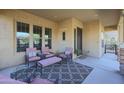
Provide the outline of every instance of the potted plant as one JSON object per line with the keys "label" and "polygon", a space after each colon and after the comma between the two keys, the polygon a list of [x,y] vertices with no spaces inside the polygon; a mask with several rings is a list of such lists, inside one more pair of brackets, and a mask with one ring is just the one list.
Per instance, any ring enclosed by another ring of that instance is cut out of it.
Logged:
{"label": "potted plant", "polygon": [[78,56],[81,54],[82,54],[82,53],[81,49],[75,49],[74,53]]}

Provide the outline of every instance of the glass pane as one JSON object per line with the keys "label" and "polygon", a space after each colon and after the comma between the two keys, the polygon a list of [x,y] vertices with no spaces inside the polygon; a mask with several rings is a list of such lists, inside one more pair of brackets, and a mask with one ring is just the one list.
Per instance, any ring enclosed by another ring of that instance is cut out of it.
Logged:
{"label": "glass pane", "polygon": [[24,23],[22,23],[22,31],[20,32],[26,32],[26,27]]}
{"label": "glass pane", "polygon": [[16,36],[17,38],[17,52],[24,51],[26,50],[27,47],[28,49],[29,45],[29,33],[21,32],[17,32]]}
{"label": "glass pane", "polygon": [[33,33],[36,33],[36,29],[34,25],[33,28]]}
{"label": "glass pane", "polygon": [[52,42],[52,29],[48,28],[45,28],[45,46],[50,48],[51,50]]}
{"label": "glass pane", "polygon": [[45,38],[47,39],[48,38],[52,38],[52,30],[48,28],[45,28]]}
{"label": "glass pane", "polygon": [[41,40],[42,32],[42,27],[34,25],[33,28],[33,40],[34,48],[35,46],[38,50],[41,49],[42,45],[42,38]]}
{"label": "glass pane", "polygon": [[40,39],[40,34],[33,34],[33,37],[36,38]]}
{"label": "glass pane", "polygon": [[19,22],[17,22],[17,32],[21,32],[21,23]]}
{"label": "glass pane", "polygon": [[51,50],[51,39],[48,39],[48,46]]}
{"label": "glass pane", "polygon": [[51,40],[51,39],[46,39],[45,42],[45,46],[50,48],[51,50],[51,45],[52,47],[51,43],[52,45]]}
{"label": "glass pane", "polygon": [[21,23],[22,22],[17,22],[17,30],[16,34],[17,42],[17,52],[25,51],[27,47],[28,49],[29,46],[29,24]]}
{"label": "glass pane", "polygon": [[35,46],[38,50],[41,49],[42,44],[41,39],[34,39],[34,48]]}
{"label": "glass pane", "polygon": [[29,24],[26,24],[26,28],[25,28],[27,33],[29,33]]}

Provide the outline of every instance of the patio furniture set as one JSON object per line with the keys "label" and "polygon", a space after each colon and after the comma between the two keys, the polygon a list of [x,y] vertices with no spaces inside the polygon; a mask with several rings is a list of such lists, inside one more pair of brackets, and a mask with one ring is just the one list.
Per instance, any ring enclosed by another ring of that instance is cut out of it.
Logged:
{"label": "patio furniture set", "polygon": [[54,64],[58,62],[61,62],[63,60],[69,61],[72,60],[72,48],[67,47],[63,53],[55,53],[51,52],[49,48],[47,47],[43,47],[40,53],[37,54],[37,52],[36,48],[27,48],[26,51],[25,60],[27,65],[28,63],[28,67],[31,62],[35,62],[36,63],[36,67],[40,65],[42,67],[48,66]]}
{"label": "patio furniture set", "polygon": [[[41,49],[40,53],[37,53],[37,49],[35,48],[27,48],[26,50],[25,61],[27,66],[28,64],[28,68],[27,69],[31,68],[30,67],[30,63],[33,62],[35,62],[36,68],[35,70],[36,72],[39,66],[41,69],[41,75],[42,73],[43,66],[44,67],[57,63],[63,64],[62,63],[63,60],[70,61],[72,60],[72,50],[73,52],[72,48],[67,47],[64,52],[65,53],[55,53],[51,52],[51,50],[47,47],[42,47],[42,51]],[[55,82],[52,82],[47,79],[38,78],[34,75],[34,71],[33,71],[31,72],[30,73],[30,74],[27,79],[26,82],[23,82],[16,79],[15,80],[5,76],[1,76],[0,74],[0,83],[9,84],[13,84],[11,83],[18,84],[24,84],[28,83],[33,84],[50,84],[57,83],[58,81],[58,76]]]}

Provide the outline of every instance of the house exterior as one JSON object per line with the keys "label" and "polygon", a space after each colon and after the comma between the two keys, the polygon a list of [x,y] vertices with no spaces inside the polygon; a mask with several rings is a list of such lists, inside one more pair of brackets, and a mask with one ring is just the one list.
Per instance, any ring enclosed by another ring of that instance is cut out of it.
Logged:
{"label": "house exterior", "polygon": [[[20,38],[17,33],[22,31],[23,30],[18,30],[20,26],[21,29],[25,29],[25,33],[27,33],[28,41],[28,46],[26,47],[34,47],[34,36],[35,32],[34,29],[40,29],[42,33],[42,36],[39,37],[41,43],[39,44],[43,47],[44,46],[48,46],[55,52],[60,52],[64,50],[66,46],[67,47],[72,47],[74,52],[74,50],[79,48],[80,47],[84,54],[98,58],[100,58],[104,53],[104,47],[100,47],[102,46],[102,39],[101,33],[104,32],[104,27],[101,21],[99,20],[94,20],[86,22],[83,22],[78,19],[74,17],[68,18],[63,20],[59,22],[55,22],[50,20],[27,12],[22,10],[0,10],[0,69],[17,65],[21,64],[25,62],[25,57],[24,59],[25,53],[26,52],[22,50],[18,47],[22,45],[19,44],[18,36]],[[123,16],[121,15],[118,27],[119,31],[119,42],[123,42],[124,40],[123,27]],[[80,31],[81,29],[81,33],[78,33],[78,27]],[[78,38],[78,34],[81,34],[80,38]],[[75,53],[74,55],[74,59],[76,57]],[[23,28],[23,25],[25,25],[25,28]],[[80,40],[80,42],[77,41]]]}

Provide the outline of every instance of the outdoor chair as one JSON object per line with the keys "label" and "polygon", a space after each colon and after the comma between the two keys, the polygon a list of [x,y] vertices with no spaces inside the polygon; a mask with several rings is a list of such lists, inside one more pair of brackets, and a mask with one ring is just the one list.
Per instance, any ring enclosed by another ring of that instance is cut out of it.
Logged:
{"label": "outdoor chair", "polygon": [[[37,55],[36,48],[27,48],[26,51],[25,60],[29,67],[29,63],[31,62],[35,62],[39,61],[41,58],[38,56]],[[38,63],[36,63],[36,64],[37,64]]]}
{"label": "outdoor chair", "polygon": [[55,54],[51,51],[52,50],[47,47],[42,47],[41,53],[41,57],[42,59],[45,58],[49,58],[55,56]]}
{"label": "outdoor chair", "polygon": [[70,47],[66,47],[65,51],[64,52],[59,54],[58,56],[62,58],[64,60],[68,61],[72,61],[73,51],[74,50]]}

